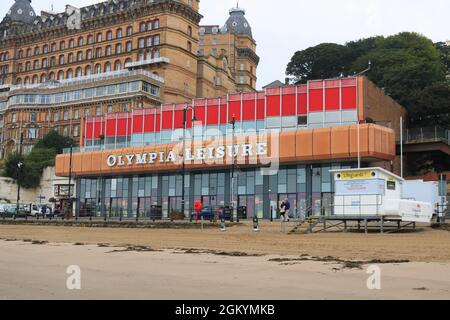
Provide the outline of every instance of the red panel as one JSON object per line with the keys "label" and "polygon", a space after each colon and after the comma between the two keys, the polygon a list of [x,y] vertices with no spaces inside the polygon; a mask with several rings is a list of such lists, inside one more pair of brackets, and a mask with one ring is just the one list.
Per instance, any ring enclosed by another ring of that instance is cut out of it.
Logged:
{"label": "red panel", "polygon": [[161,115],[160,110],[157,110],[156,113],[156,123],[155,132],[160,132],[161,130],[160,131],[161,125]]}
{"label": "red panel", "polygon": [[144,120],[144,132],[148,133],[149,132],[154,132],[155,130],[155,118],[154,114],[146,114]]}
{"label": "red panel", "polygon": [[226,104],[226,100],[225,103],[220,105],[220,124],[226,124],[227,122],[227,112],[228,106]]}
{"label": "red panel", "polygon": [[179,128],[183,128],[184,112],[184,110],[176,110],[174,116],[174,129]]}
{"label": "red panel", "polygon": [[187,115],[186,128],[192,128],[192,125],[193,113],[192,109],[188,109],[187,111]]}
{"label": "red panel", "polygon": [[342,107],[344,110],[347,109],[356,109],[357,107],[356,87],[347,87],[342,89]]}
{"label": "red panel", "polygon": [[236,121],[240,121],[241,117],[240,113],[241,107],[241,102],[239,101],[229,101],[228,114],[228,121],[231,121],[233,118],[233,114],[235,117]]}
{"label": "red panel", "polygon": [[257,108],[257,112],[256,116],[257,120],[263,120],[265,117],[265,97],[264,93],[258,93]]}
{"label": "red panel", "polygon": [[326,89],[326,109],[327,111],[336,110],[340,110],[340,100],[339,102],[340,96],[340,89],[338,88],[332,88],[330,89]]}
{"label": "red panel", "polygon": [[92,122],[88,122],[87,120],[86,125],[86,131],[85,138],[89,140],[90,139],[92,139],[93,135],[93,127],[94,123]]}
{"label": "red panel", "polygon": [[305,93],[301,93],[303,94],[298,94],[298,99],[297,114],[300,115],[307,115],[307,94]]}
{"label": "red panel", "polygon": [[114,118],[112,118],[107,120],[106,129],[106,136],[109,137],[115,137],[116,133],[116,119]]}
{"label": "red panel", "polygon": [[267,105],[266,116],[269,117],[276,116],[280,116],[280,96],[278,95],[274,96],[267,96]]}
{"label": "red panel", "polygon": [[162,114],[162,130],[172,130],[172,123],[173,111],[163,111]]}
{"label": "red panel", "polygon": [[207,125],[215,125],[219,124],[219,106],[217,105],[208,105],[207,114]]}
{"label": "red panel", "polygon": [[121,118],[123,119],[118,119],[117,124],[118,125],[117,130],[117,136],[126,136],[127,134],[127,119],[125,118]]}
{"label": "red panel", "polygon": [[99,121],[96,121],[94,126],[94,139],[99,139],[101,134],[102,134],[102,125],[103,123]]}
{"label": "red panel", "polygon": [[310,112],[319,111],[323,111],[323,90],[321,89],[312,89],[314,90],[310,90],[310,95],[309,100],[310,98],[309,105],[309,110]]}
{"label": "red panel", "polygon": [[295,115],[296,113],[296,101],[295,94],[290,94],[286,95],[283,95],[282,100],[282,115],[284,116],[288,116]]}
{"label": "red panel", "polygon": [[255,119],[255,100],[244,100],[243,103],[243,109],[242,120],[247,121],[254,121]]}
{"label": "red panel", "polygon": [[197,121],[197,123],[201,122],[202,125],[205,125],[206,119],[206,109],[204,105],[200,106],[196,106],[195,109],[195,117]]}
{"label": "red panel", "polygon": [[134,115],[133,118],[133,133],[142,133],[143,131],[143,122],[144,116],[142,115]]}

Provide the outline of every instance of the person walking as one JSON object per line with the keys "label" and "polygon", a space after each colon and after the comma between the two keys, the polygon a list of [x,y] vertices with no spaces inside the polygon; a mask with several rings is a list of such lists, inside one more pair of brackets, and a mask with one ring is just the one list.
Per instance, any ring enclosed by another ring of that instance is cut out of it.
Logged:
{"label": "person walking", "polygon": [[288,223],[290,220],[290,215],[289,217],[290,208],[291,206],[288,198],[286,198],[284,202],[285,204],[285,215],[287,219]]}
{"label": "person walking", "polygon": [[279,208],[280,214],[280,218],[282,222],[285,222],[286,220],[286,205],[285,201],[282,201],[280,204]]}

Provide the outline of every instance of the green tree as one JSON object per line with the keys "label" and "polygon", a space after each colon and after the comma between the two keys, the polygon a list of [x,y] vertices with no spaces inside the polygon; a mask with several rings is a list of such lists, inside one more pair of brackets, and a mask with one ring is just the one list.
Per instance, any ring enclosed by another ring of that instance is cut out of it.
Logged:
{"label": "green tree", "polygon": [[445,68],[441,60],[441,55],[434,45],[432,41],[418,34],[405,32],[394,36],[389,37],[379,42],[377,47],[359,58],[352,64],[352,70],[356,71],[361,70],[367,65],[367,61],[372,61],[372,70],[367,74],[370,79],[381,88],[384,88],[385,92],[409,110],[416,98],[423,89],[435,83],[445,81]]}
{"label": "green tree", "polygon": [[350,50],[345,46],[332,43],[324,43],[301,51],[297,51],[292,58],[287,67],[286,74],[295,82],[304,82],[311,80],[337,77],[348,69],[351,62],[349,59],[350,55]]}
{"label": "green tree", "polygon": [[436,48],[438,49],[441,54],[441,59],[446,68],[446,74],[448,79],[450,80],[450,46],[443,42],[439,42],[435,44]]}
{"label": "green tree", "polygon": [[75,142],[72,138],[63,136],[58,133],[59,132],[53,131],[51,131],[45,135],[41,140],[36,143],[35,148],[40,148],[53,149],[55,150],[57,154],[61,154],[65,148],[69,148],[72,143],[75,147]]}
{"label": "green tree", "polygon": [[18,172],[19,174],[18,165],[20,163],[24,164],[24,157],[19,155],[18,153],[13,153],[9,155],[8,156],[5,162],[4,175],[13,179],[16,180],[18,179]]}

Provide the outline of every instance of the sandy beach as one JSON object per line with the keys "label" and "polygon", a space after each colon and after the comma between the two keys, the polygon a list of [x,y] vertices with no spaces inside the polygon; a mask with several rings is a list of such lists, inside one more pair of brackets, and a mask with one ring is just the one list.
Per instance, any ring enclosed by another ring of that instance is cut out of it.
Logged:
{"label": "sandy beach", "polygon": [[[427,229],[415,233],[379,235],[347,234],[339,233],[304,235],[282,235],[276,227],[259,233],[252,233],[246,225],[231,228],[225,233],[215,230],[175,230],[117,229],[61,227],[40,226],[0,225],[0,299],[450,299],[450,231]],[[73,265],[80,266],[82,290],[68,290],[66,286],[67,268]],[[367,286],[367,268],[374,265],[381,270],[381,290],[369,290]]]}

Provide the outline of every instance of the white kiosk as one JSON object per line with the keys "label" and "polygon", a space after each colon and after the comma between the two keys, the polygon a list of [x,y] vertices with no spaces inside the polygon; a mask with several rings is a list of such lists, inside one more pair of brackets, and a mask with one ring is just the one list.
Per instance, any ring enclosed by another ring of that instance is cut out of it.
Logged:
{"label": "white kiosk", "polygon": [[[405,222],[431,222],[436,204],[428,201],[416,201],[416,199],[425,199],[419,195],[426,189],[430,192],[435,192],[432,190],[428,190],[424,182],[416,181],[413,188],[409,187],[412,183],[406,181],[402,178],[382,168],[366,168],[358,169],[333,170],[335,187],[334,206],[334,215],[343,219],[399,220]],[[432,196],[426,199],[433,199]],[[406,184],[408,187],[404,188]]]}

